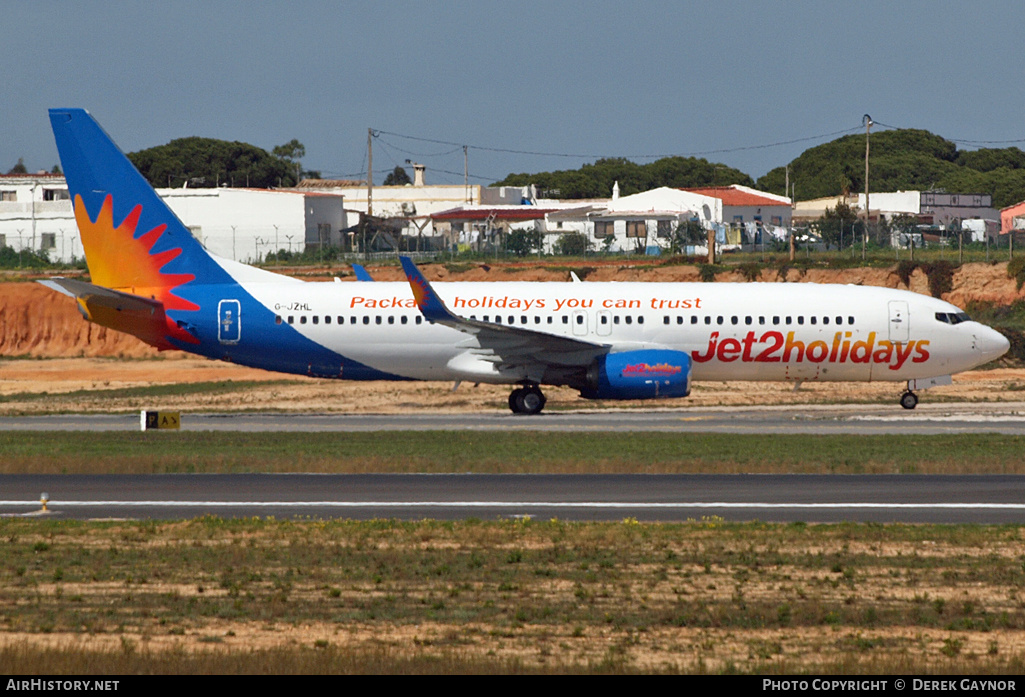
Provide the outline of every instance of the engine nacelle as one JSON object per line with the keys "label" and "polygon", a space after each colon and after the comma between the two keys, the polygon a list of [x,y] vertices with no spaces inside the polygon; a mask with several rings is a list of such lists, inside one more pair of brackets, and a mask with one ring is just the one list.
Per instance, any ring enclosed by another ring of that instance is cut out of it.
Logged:
{"label": "engine nacelle", "polygon": [[589,368],[587,374],[587,389],[581,391],[581,396],[591,399],[642,399],[684,397],[689,395],[692,360],[688,354],[678,351],[654,349],[646,349],[607,354],[598,358]]}

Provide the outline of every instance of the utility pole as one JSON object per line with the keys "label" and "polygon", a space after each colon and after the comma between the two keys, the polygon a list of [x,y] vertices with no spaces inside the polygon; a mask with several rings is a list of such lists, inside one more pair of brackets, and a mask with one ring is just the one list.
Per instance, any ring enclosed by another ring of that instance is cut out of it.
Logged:
{"label": "utility pole", "polygon": [[865,226],[863,231],[862,250],[862,260],[866,260],[866,243],[868,232],[870,212],[869,195],[869,144],[870,128],[873,122],[869,114],[864,114],[863,120],[866,130],[865,170]]}
{"label": "utility pole", "polygon": [[463,147],[464,159],[464,198],[468,204],[472,204],[472,201],[470,197],[468,181],[468,146],[464,145]]}
{"label": "utility pole", "polygon": [[367,212],[368,219],[372,214],[372,202],[373,180],[372,151],[372,145],[373,129],[368,127],[368,174],[367,179],[368,189]]}
{"label": "utility pole", "polygon": [[362,231],[362,245],[365,259],[368,259],[367,240],[367,231],[370,225],[370,221],[372,214],[373,169],[372,162],[372,148],[373,128],[368,128],[368,174],[367,179],[368,187],[367,214]]}

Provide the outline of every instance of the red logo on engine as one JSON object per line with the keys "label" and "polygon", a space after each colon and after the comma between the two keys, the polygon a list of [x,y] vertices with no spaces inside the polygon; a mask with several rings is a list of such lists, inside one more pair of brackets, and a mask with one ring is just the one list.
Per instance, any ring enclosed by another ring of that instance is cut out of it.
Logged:
{"label": "red logo on engine", "polygon": [[682,372],[682,367],[665,363],[653,365],[644,363],[633,365],[629,365],[623,368],[621,375],[625,377],[664,376],[675,375]]}

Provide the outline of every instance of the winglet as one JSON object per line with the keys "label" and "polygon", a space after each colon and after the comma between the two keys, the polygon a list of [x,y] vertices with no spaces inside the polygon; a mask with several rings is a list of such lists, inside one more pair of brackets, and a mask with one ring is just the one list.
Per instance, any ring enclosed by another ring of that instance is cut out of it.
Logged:
{"label": "winglet", "polygon": [[409,282],[418,308],[428,321],[441,322],[457,319],[445,305],[410,258],[400,255],[400,261]]}
{"label": "winglet", "polygon": [[361,282],[371,282],[374,280],[364,266],[354,263],[351,265],[357,280]]}

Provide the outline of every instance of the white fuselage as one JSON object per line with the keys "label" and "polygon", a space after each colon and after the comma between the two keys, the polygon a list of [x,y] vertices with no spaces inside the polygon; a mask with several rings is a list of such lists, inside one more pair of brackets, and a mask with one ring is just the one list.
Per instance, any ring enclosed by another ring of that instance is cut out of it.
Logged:
{"label": "white fuselage", "polygon": [[[460,316],[608,345],[615,352],[646,348],[663,348],[685,352],[693,358],[693,380],[898,381],[954,374],[993,360],[1005,351],[1008,343],[999,333],[976,322],[944,323],[937,315],[962,312],[948,302],[906,291],[874,287],[779,283],[585,283],[528,282],[440,283],[431,284],[451,311]],[[242,283],[246,291],[281,319],[280,327],[290,327],[329,350],[383,372],[411,379],[513,383],[525,376],[501,371],[476,356],[479,346],[474,336],[423,320],[407,283],[255,283]],[[248,337],[243,316],[241,340],[273,342],[273,336]]]}

